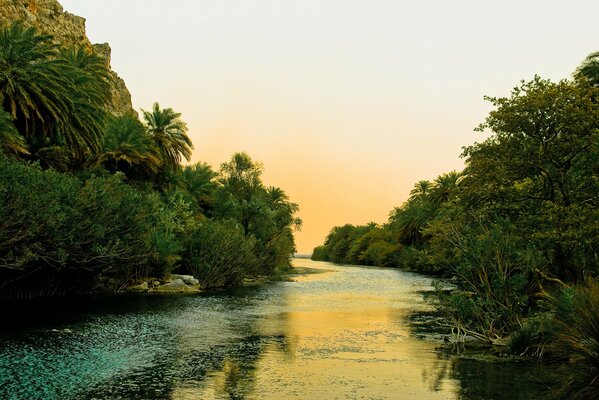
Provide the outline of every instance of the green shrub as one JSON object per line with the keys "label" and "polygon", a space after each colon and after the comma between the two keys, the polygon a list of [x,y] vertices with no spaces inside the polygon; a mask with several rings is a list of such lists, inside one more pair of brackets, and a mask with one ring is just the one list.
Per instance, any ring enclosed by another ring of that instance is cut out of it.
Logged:
{"label": "green shrub", "polygon": [[62,295],[87,292],[93,288],[100,274],[112,278],[116,285],[134,275],[144,274],[153,251],[148,239],[153,229],[151,212],[157,209],[157,199],[143,194],[124,184],[117,176],[92,178],[82,183],[75,177],[49,170],[44,172],[39,166],[0,160],[0,283],[0,297],[28,297]]}
{"label": "green shrub", "polygon": [[317,261],[328,261],[328,256],[326,251],[326,247],[323,245],[314,248],[313,253],[311,257],[312,260]]}
{"label": "green shrub", "polygon": [[550,350],[553,356],[560,360],[562,367],[560,375],[561,385],[560,393],[564,398],[573,399],[594,399],[599,398],[599,283],[592,281],[585,286],[580,286],[565,290],[556,302],[555,319],[557,333],[551,343]]}
{"label": "green shrub", "polygon": [[246,237],[241,230],[234,223],[227,221],[213,221],[207,220],[201,223],[197,230],[189,239],[183,265],[186,270],[199,280],[202,288],[224,287],[241,283],[244,277],[253,276],[257,265],[257,259],[253,252],[256,241],[251,237]]}

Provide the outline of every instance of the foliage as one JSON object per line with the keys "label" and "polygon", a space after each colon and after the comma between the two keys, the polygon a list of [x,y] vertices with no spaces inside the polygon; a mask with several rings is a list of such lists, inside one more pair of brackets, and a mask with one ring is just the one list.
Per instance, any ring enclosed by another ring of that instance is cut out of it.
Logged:
{"label": "foliage", "polygon": [[599,52],[595,52],[588,55],[583,62],[577,69],[574,74],[574,77],[579,80],[582,79],[587,79],[592,86],[599,87]]}
{"label": "foliage", "polygon": [[49,170],[45,171],[34,165],[24,165],[16,162],[0,161],[0,272],[1,278],[0,297],[26,297],[44,295],[61,295],[86,292],[93,288],[100,274],[116,277],[123,280],[143,270],[153,252],[147,239],[154,228],[148,211],[156,206],[156,199],[142,194],[124,184],[115,176],[108,178],[92,178],[83,184],[76,178]]}
{"label": "foliage", "polygon": [[599,371],[599,284],[592,279],[586,285],[574,287],[563,292],[556,308],[555,319],[557,333],[551,343],[549,349],[560,362],[561,366],[560,382],[561,386],[560,393],[564,398],[573,399],[590,399],[599,397],[599,387],[598,383]]}
{"label": "foliage", "polygon": [[0,155],[11,156],[22,156],[28,154],[27,146],[22,136],[20,136],[9,114],[0,109]]}
{"label": "foliage", "polygon": [[112,172],[121,171],[130,179],[149,179],[153,176],[158,173],[162,165],[162,160],[159,151],[151,137],[146,133],[144,127],[136,117],[128,115],[123,116],[114,116],[108,119],[105,129],[102,148],[95,160],[96,163],[103,166]]}
{"label": "foliage", "polygon": [[82,48],[67,48],[54,44],[51,36],[42,35],[18,22],[0,31],[0,207],[0,297],[32,297],[85,293],[102,284],[118,291],[134,280],[167,274],[177,269],[186,269],[198,274],[206,287],[239,284],[245,277],[272,276],[290,267],[290,257],[295,250],[293,231],[301,226],[301,220],[295,216],[299,209],[280,188],[264,186],[261,180],[262,165],[243,153],[238,153],[216,173],[205,162],[183,167],[181,161],[190,159],[193,146],[180,113],[155,103],[150,111],[142,110],[144,125],[133,115],[109,115],[113,84],[107,61],[101,56]]}
{"label": "foliage", "polygon": [[146,111],[142,110],[143,117],[147,125],[147,132],[151,136],[160,152],[164,167],[172,170],[178,167],[183,158],[189,161],[193,147],[192,143],[187,134],[188,129],[186,123],[180,119],[181,114],[176,112],[171,108],[167,108],[161,109],[159,103],[154,103],[151,111]]}
{"label": "foliage", "polygon": [[288,197],[282,189],[273,187],[265,188],[261,180],[261,176],[263,168],[261,163],[255,162],[245,153],[236,153],[229,162],[222,164],[219,176],[220,187],[217,191],[215,207],[213,211],[215,219],[229,220],[237,223],[246,237],[252,237],[256,239],[255,252],[259,261],[257,273],[261,275],[271,275],[278,269],[284,269],[289,267],[289,259],[295,250],[295,245],[293,235],[293,229],[299,229],[302,221],[294,216],[299,209],[297,204],[290,202]]}
{"label": "foliage", "polygon": [[245,236],[241,229],[230,221],[204,221],[190,238],[183,265],[186,270],[199,280],[202,288],[220,287],[240,284],[244,277],[253,276],[258,261],[253,251],[255,244],[255,238]]}
{"label": "foliage", "polygon": [[[44,149],[50,147],[65,147],[66,157],[71,159],[79,166],[88,153],[93,153],[99,150],[106,112],[105,107],[110,99],[110,87],[108,81],[108,70],[105,62],[97,56],[82,50],[62,49],[52,43],[52,37],[45,35],[39,35],[34,28],[26,28],[18,21],[0,31],[0,68],[3,72],[0,76],[0,99],[2,108],[11,115],[18,131],[26,140],[34,159],[44,160]],[[55,162],[57,157],[50,157]]]}

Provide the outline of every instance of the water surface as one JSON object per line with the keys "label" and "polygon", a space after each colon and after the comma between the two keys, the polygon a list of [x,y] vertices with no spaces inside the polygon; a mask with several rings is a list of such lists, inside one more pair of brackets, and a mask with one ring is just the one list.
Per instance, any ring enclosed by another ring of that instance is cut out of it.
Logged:
{"label": "water surface", "polygon": [[294,265],[320,269],[321,273],[299,276],[292,282],[281,282],[224,292],[187,296],[123,296],[38,305],[32,308],[4,309],[0,334],[0,399],[360,399],[525,399],[544,398],[544,387],[535,377],[535,368],[528,365],[498,364],[470,361],[444,355],[436,349],[440,343],[415,333],[409,317],[416,311],[426,311],[430,307],[423,299],[421,291],[431,289],[431,278],[390,269],[335,265],[296,258]]}

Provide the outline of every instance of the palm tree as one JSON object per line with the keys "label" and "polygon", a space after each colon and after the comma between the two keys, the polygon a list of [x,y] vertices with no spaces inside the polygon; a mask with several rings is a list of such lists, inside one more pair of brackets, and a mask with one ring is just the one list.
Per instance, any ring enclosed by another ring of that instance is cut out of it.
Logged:
{"label": "palm tree", "polygon": [[217,186],[214,180],[218,174],[212,170],[211,166],[205,163],[196,163],[196,164],[184,167],[180,172],[180,178],[182,189],[189,195],[192,200],[191,203],[196,205],[200,208],[202,212],[207,212],[213,207],[213,197]]}
{"label": "palm tree", "polygon": [[89,51],[83,47],[75,48],[62,48],[60,51],[60,57],[68,63],[77,73],[71,77],[74,83],[77,88],[82,88],[86,101],[92,104],[100,106],[105,106],[112,100],[112,77],[106,60],[101,56]]}
{"label": "palm tree", "polygon": [[439,206],[448,201],[461,181],[462,174],[456,171],[451,171],[451,172],[443,174],[437,177],[434,182],[432,188],[429,193],[429,199],[434,205]]}
{"label": "palm tree", "polygon": [[143,176],[148,177],[157,174],[162,166],[162,162],[159,151],[151,137],[147,134],[143,125],[136,117],[128,115],[110,118],[106,125],[105,133],[102,148],[95,161],[96,163],[104,166],[110,170],[114,171],[118,170],[130,174],[136,172]]}
{"label": "palm tree", "polygon": [[416,245],[421,244],[424,240],[422,232],[431,220],[436,216],[437,208],[431,201],[419,201],[417,202],[408,202],[402,207],[395,208],[392,212],[389,219],[390,226],[393,231],[397,232],[400,243],[408,245]]}
{"label": "palm tree", "polygon": [[73,100],[74,110],[70,115],[69,122],[61,131],[67,144],[73,151],[76,160],[81,163],[84,157],[89,156],[88,152],[95,153],[100,150],[107,112],[112,96],[111,76],[106,62],[103,58],[82,48],[61,49],[60,56],[71,67],[65,70],[73,84],[71,95]]}
{"label": "palm tree", "polygon": [[599,86],[599,52],[595,52],[590,54],[589,54],[577,69],[574,74],[574,77],[578,79],[583,78],[583,77],[589,80],[590,83],[594,86]]}
{"label": "palm tree", "polygon": [[29,154],[24,138],[20,135],[15,127],[9,114],[0,109],[0,154],[15,156],[19,156]]}
{"label": "palm tree", "polygon": [[105,80],[107,68],[104,64],[102,73],[97,56],[85,55],[83,51],[59,51],[58,45],[53,44],[51,36],[38,34],[34,28],[25,28],[22,23],[17,22],[0,31],[0,93],[1,107],[11,115],[18,131],[26,139],[34,159],[44,147],[65,146],[66,156],[80,163],[84,156],[99,150],[106,111],[107,96]]}
{"label": "palm tree", "polygon": [[187,125],[180,118],[182,114],[174,112],[172,108],[161,109],[158,103],[154,103],[152,111],[146,111],[142,109],[143,116],[146,123],[146,128],[148,133],[154,140],[162,156],[164,167],[173,170],[178,168],[183,157],[189,161],[193,147],[192,143],[187,134]]}
{"label": "palm tree", "polygon": [[57,57],[57,47],[51,41],[51,37],[46,35],[38,35],[34,28],[25,28],[20,22],[16,22],[0,32],[0,96],[2,108],[11,115],[20,134],[28,139],[34,136],[48,136],[54,128],[65,125],[73,108],[73,104],[69,91],[72,87],[72,81],[63,73],[69,67],[64,60]]}
{"label": "palm tree", "polygon": [[415,184],[413,189],[410,192],[410,196],[408,201],[414,201],[418,199],[421,199],[428,195],[430,190],[432,186],[431,182],[427,180],[421,180]]}

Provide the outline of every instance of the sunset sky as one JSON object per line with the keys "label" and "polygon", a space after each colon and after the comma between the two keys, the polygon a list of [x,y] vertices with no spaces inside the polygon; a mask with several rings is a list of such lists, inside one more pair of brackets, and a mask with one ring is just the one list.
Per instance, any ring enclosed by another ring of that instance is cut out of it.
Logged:
{"label": "sunset sky", "polygon": [[216,169],[236,151],[245,151],[265,165],[264,183],[283,188],[300,207],[304,226],[296,236],[299,253],[308,253],[322,241],[332,226],[348,223],[386,222],[389,211],[404,202],[414,182],[462,167],[461,148],[485,137],[472,129],[482,121],[490,109],[482,95],[504,96],[522,79],[531,79],[535,74],[555,80],[569,77],[578,64],[591,52],[599,51],[599,1],[497,1],[263,0],[59,0],[66,10],[87,19],[87,29],[91,42],[109,42],[112,48],[112,66],[131,90],[134,107],[148,109],[155,100],[182,113],[195,147],[192,162],[205,161]]}

